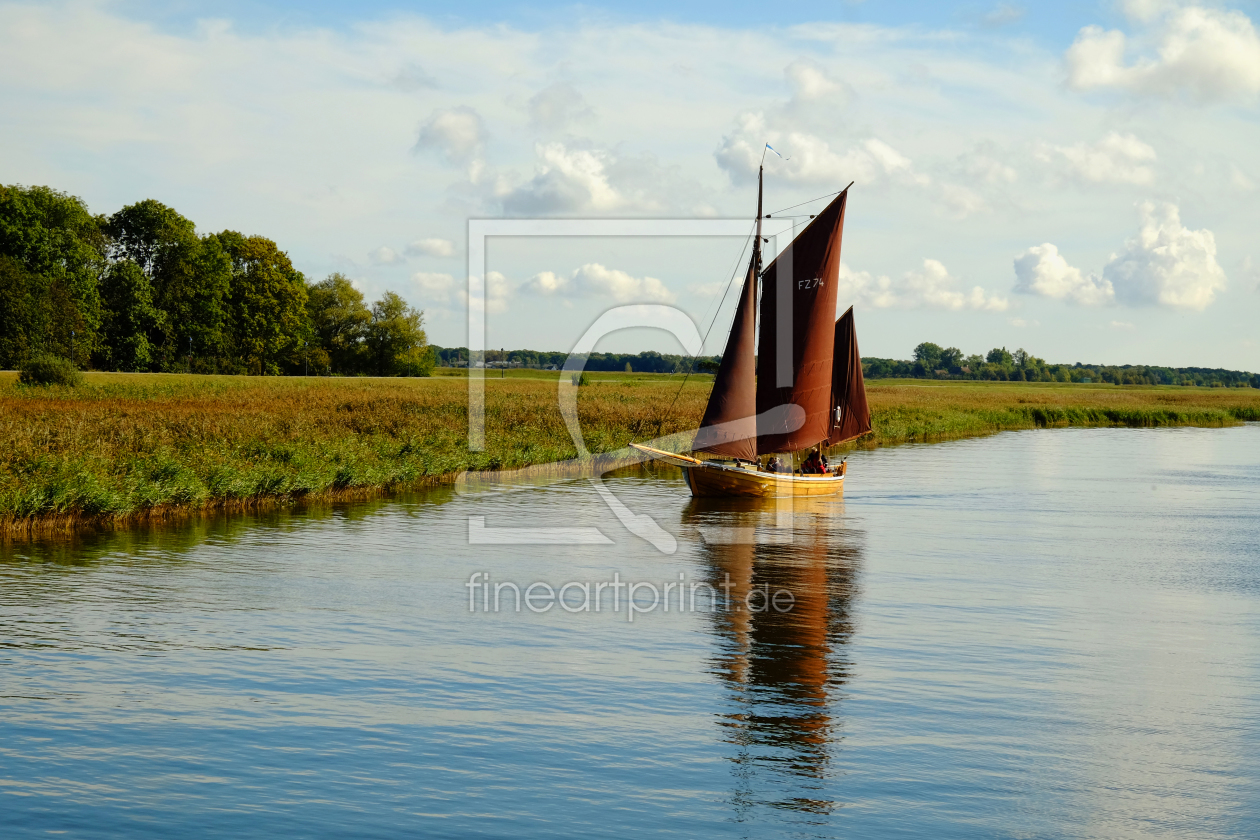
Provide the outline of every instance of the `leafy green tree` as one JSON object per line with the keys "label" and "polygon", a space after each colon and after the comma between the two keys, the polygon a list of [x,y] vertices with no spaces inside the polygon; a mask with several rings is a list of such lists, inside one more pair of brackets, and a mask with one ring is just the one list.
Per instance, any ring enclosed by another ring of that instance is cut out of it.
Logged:
{"label": "leafy green tree", "polygon": [[299,362],[301,348],[313,337],[306,311],[307,295],[305,279],[273,241],[260,236],[246,237],[234,231],[225,231],[214,236],[218,247],[230,258],[232,267],[228,305],[228,341],[230,353],[250,372],[271,375],[280,374],[280,366]]}
{"label": "leafy green tree", "polygon": [[940,357],[940,363],[941,367],[948,370],[952,373],[960,372],[963,362],[963,353],[957,348],[951,347],[942,351]]}
{"label": "leafy green tree", "polygon": [[940,368],[942,356],[944,350],[939,345],[929,342],[925,342],[918,345],[914,351],[914,360],[923,366],[928,372]]}
{"label": "leafy green tree", "polygon": [[112,367],[125,371],[149,371],[155,360],[151,336],[164,335],[165,314],[155,306],[150,280],[135,261],[127,259],[112,264],[101,278],[101,292],[104,316],[102,331],[106,350],[105,357]]}
{"label": "leafy green tree", "polygon": [[80,199],[46,187],[0,186],[0,257],[10,260],[0,270],[0,311],[4,314],[0,327],[0,366],[18,366],[33,352],[51,353],[72,359],[82,366],[97,347],[101,313],[96,281],[105,264],[105,240],[99,218],[93,217]]}
{"label": "leafy green tree", "polygon": [[406,355],[414,348],[427,346],[427,337],[423,328],[423,313],[412,308],[399,296],[393,292],[387,290],[380,300],[374,303],[371,310],[372,319],[365,336],[365,342],[374,371],[379,376],[391,375],[405,365]]}
{"label": "leafy green tree", "polygon": [[150,281],[155,307],[164,314],[147,338],[155,351],[154,363],[169,369],[181,368],[184,353],[217,356],[225,351],[226,305],[232,278],[232,261],[216,237],[198,237],[192,222],[174,210],[151,198],[123,208],[109,218],[107,229],[111,239],[110,255],[117,261],[133,261]]}
{"label": "leafy green tree", "polygon": [[1005,347],[1000,348],[995,348],[989,351],[986,357],[988,363],[1005,367],[1009,367],[1013,365],[1014,361],[1012,354],[1007,351]]}
{"label": "leafy green tree", "polygon": [[365,347],[363,343],[368,327],[372,321],[372,314],[365,303],[362,293],[355,289],[350,280],[340,273],[334,273],[318,283],[308,286],[307,311],[317,342],[327,355],[332,370],[339,373],[352,373],[361,370],[365,361]]}

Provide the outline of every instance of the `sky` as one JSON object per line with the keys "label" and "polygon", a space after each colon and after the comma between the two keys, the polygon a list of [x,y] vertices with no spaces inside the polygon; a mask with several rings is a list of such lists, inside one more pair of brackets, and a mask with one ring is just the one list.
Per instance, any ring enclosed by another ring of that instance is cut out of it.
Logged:
{"label": "sky", "polygon": [[[431,341],[444,346],[466,345],[469,219],[744,219],[754,216],[757,166],[766,142],[783,155],[766,159],[767,211],[833,193],[851,181],[839,291],[840,309],[854,305],[863,355],[906,359],[921,340],[981,353],[995,346],[1021,347],[1052,362],[1260,368],[1260,39],[1257,3],[1203,4],[1139,0],[1058,3],[696,3],[596,3],[539,9],[518,3],[136,2],[0,3],[0,183],[53,185],[106,214],[148,197],[173,206],[206,233],[227,229],[268,236],[313,280],[341,271],[371,300],[391,288],[424,312]],[[719,353],[731,315],[722,293],[738,270],[743,238],[521,237],[487,240],[485,333],[490,347],[569,350],[601,313],[615,306],[649,303],[679,307]],[[598,350],[679,352],[674,337],[640,328],[605,337]]]}

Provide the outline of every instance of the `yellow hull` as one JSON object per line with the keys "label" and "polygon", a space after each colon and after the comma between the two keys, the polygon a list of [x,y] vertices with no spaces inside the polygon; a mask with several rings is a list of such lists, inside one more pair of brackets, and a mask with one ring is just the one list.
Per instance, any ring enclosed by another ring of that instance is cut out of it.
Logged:
{"label": "yellow hull", "polygon": [[769,473],[741,467],[704,463],[684,468],[684,474],[693,495],[698,497],[721,496],[746,496],[763,497],[792,496],[801,497],[830,496],[842,493],[844,476],[809,476]]}
{"label": "yellow hull", "polygon": [[703,461],[692,457],[666,452],[638,444],[630,444],[634,448],[658,459],[682,468],[689,488],[695,497],[720,497],[729,496],[774,497],[786,496],[803,497],[830,496],[842,493],[844,476],[820,476],[771,473],[728,462]]}

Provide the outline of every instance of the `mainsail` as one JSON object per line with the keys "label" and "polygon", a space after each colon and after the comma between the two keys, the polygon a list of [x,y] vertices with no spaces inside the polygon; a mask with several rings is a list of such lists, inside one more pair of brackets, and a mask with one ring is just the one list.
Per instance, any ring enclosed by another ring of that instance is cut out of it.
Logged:
{"label": "mainsail", "polygon": [[757,221],[752,255],[728,339],[693,449],[754,462],[757,457],[756,389],[755,380],[755,327],[757,280],[761,259],[762,187],[759,173]]}
{"label": "mainsail", "polygon": [[[842,233],[848,188],[829,204],[764,272],[760,312],[760,340],[757,359],[756,413],[762,417],[757,429],[757,452],[761,454],[801,450],[829,439],[834,415],[832,400],[835,317]],[[778,406],[794,405],[796,416],[772,415],[765,414]]]}
{"label": "mainsail", "polygon": [[829,446],[852,440],[871,430],[870,412],[865,392],[861,361],[857,342],[853,311],[851,306],[835,324],[832,391],[832,428],[827,440]]}

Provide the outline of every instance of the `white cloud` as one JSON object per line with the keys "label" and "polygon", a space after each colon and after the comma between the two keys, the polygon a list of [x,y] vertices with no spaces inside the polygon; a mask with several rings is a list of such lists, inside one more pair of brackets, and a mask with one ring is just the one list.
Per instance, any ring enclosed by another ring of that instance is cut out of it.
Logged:
{"label": "white cloud", "polygon": [[1115,295],[1111,282],[1093,275],[1086,276],[1078,269],[1068,264],[1055,245],[1047,243],[1030,248],[1016,258],[1014,264],[1017,281],[1014,292],[1036,295],[1058,300],[1065,300],[1088,306],[1103,305],[1114,301]]}
{"label": "white cloud", "polygon": [[1129,39],[1119,30],[1105,31],[1096,25],[1083,28],[1065,55],[1069,84],[1078,89],[1117,88],[1145,94],[1170,95],[1184,92],[1201,101],[1260,94],[1260,39],[1250,19],[1244,13],[1191,6],[1179,9],[1163,3],[1138,2],[1126,4],[1132,17],[1152,27],[1147,39],[1155,42],[1154,54],[1137,58],[1132,64],[1124,61]]}
{"label": "white cloud", "polygon": [[413,256],[427,256],[445,258],[454,256],[456,252],[454,241],[442,238],[422,238],[414,241],[406,247],[406,253]]}
{"label": "white cloud", "polygon": [[1109,326],[1112,328],[1117,330],[1130,331],[1135,329],[1135,324],[1127,321],[1111,320]]}
{"label": "white cloud", "polygon": [[474,162],[480,158],[485,142],[486,134],[482,118],[473,108],[465,106],[435,111],[420,128],[415,150],[434,149],[441,151],[450,163],[463,164]]}
{"label": "white cloud", "polygon": [[593,116],[593,111],[579,91],[568,82],[558,82],[543,89],[528,100],[528,108],[531,124],[536,128],[553,131],[561,130],[571,123],[587,119]]}
{"label": "white cloud", "polygon": [[1016,291],[1091,306],[1118,302],[1129,306],[1156,305],[1182,309],[1202,310],[1212,303],[1217,292],[1225,288],[1226,276],[1216,259],[1215,237],[1210,230],[1191,231],[1181,224],[1178,208],[1170,203],[1143,202],[1138,207],[1142,222],[1138,236],[1125,242],[1125,252],[1112,255],[1099,277],[1069,265],[1052,243],[1030,248],[1015,259]]}
{"label": "white cloud", "polygon": [[386,246],[382,246],[370,252],[368,256],[370,261],[374,264],[381,265],[391,265],[403,262],[403,256]]}
{"label": "white cloud", "polygon": [[968,291],[960,288],[961,282],[950,275],[942,262],[926,258],[920,270],[907,272],[898,280],[883,276],[875,276],[868,272],[855,272],[844,263],[840,264],[838,297],[841,302],[850,301],[875,308],[966,310],[1005,311],[1009,305],[1007,299],[987,293],[982,287],[974,286]]}
{"label": "white cloud", "polygon": [[1095,144],[1078,143],[1072,146],[1043,146],[1037,154],[1042,160],[1060,163],[1070,176],[1085,182],[1145,185],[1154,182],[1154,173],[1150,165],[1156,160],[1157,155],[1154,149],[1131,134],[1121,134],[1112,131]]}
{"label": "white cloud", "polygon": [[805,59],[799,59],[786,67],[784,73],[792,89],[793,104],[815,103],[820,100],[836,97],[842,102],[849,97],[849,91],[846,85],[832,78],[823,67],[813,61]]}
{"label": "white cloud", "polygon": [[503,209],[508,215],[545,215],[569,213],[595,213],[661,211],[665,205],[654,196],[662,186],[682,179],[667,177],[651,158],[624,159],[603,148],[572,148],[562,141],[536,145],[538,161],[534,178],[521,186],[505,191],[501,197]]}
{"label": "white cloud", "polygon": [[729,173],[742,176],[755,175],[762,159],[764,146],[767,142],[788,159],[774,163],[775,175],[794,183],[814,186],[843,185],[853,180],[868,184],[886,181],[922,186],[931,183],[929,178],[915,170],[911,160],[880,139],[869,138],[841,152],[835,151],[827,141],[809,132],[797,131],[782,132],[770,128],[764,114],[749,112],[741,115],[734,130],[727,134],[715,155],[719,165]]}
{"label": "white cloud", "polygon": [[452,275],[444,273],[418,272],[412,275],[412,281],[418,286],[422,296],[427,299],[442,302],[448,301],[456,283]]}
{"label": "white cloud", "polygon": [[[483,311],[491,313],[499,313],[507,310],[507,300],[511,295],[513,290],[506,277],[502,273],[495,271],[488,271],[485,276],[484,291],[485,306]],[[467,288],[461,287],[458,291],[458,299],[462,305],[467,306],[473,305]],[[470,281],[470,285],[475,292],[482,288],[482,279],[474,276]]]}
{"label": "white cloud", "polygon": [[1138,206],[1142,224],[1138,236],[1127,241],[1124,253],[1114,256],[1104,268],[1103,275],[1114,286],[1117,299],[1130,305],[1153,304],[1181,309],[1202,310],[1212,303],[1217,292],[1226,288],[1226,275],[1216,259],[1215,237],[1210,230],[1189,230],[1182,225],[1177,206],[1169,203],[1144,202]]}
{"label": "white cloud", "polygon": [[548,271],[535,274],[521,288],[532,293],[549,296],[557,294],[590,297],[610,297],[620,303],[633,302],[652,302],[673,303],[677,297],[659,279],[648,276],[638,278],[620,270],[608,268],[598,263],[586,263],[567,277]]}

